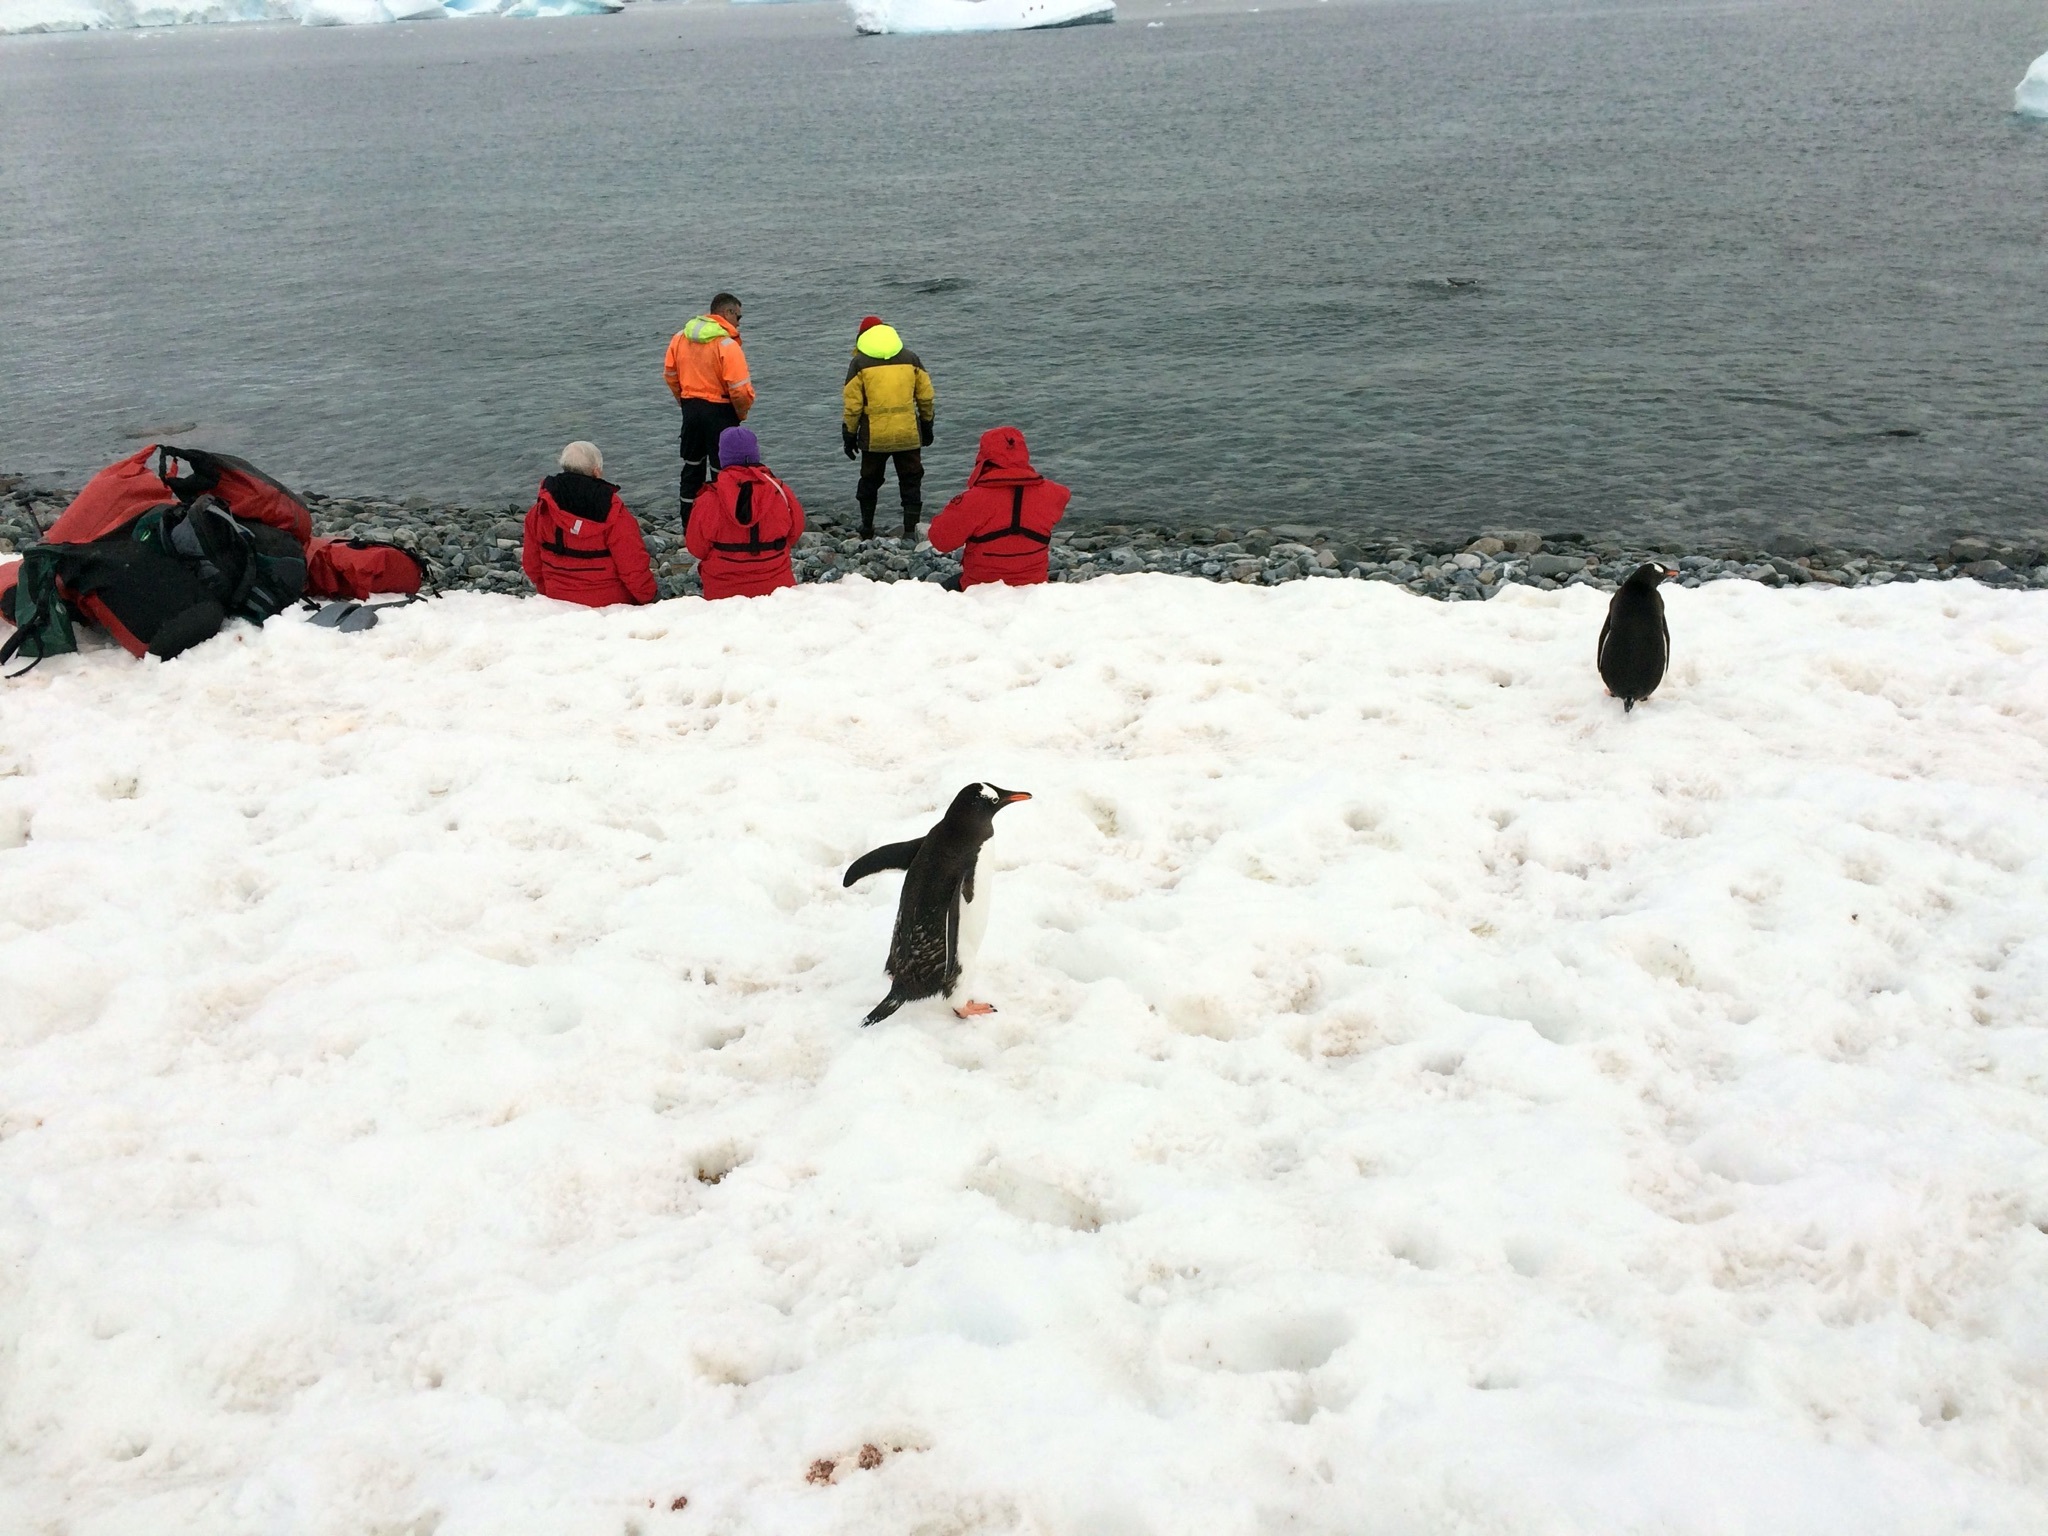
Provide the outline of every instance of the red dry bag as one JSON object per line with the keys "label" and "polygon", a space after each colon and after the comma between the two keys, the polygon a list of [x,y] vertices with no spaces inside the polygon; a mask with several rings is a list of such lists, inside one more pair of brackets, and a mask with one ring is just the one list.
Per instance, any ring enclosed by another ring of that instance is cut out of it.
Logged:
{"label": "red dry bag", "polygon": [[315,537],[307,545],[307,593],[311,597],[365,599],[377,594],[417,595],[426,570],[419,558],[398,545],[366,540]]}

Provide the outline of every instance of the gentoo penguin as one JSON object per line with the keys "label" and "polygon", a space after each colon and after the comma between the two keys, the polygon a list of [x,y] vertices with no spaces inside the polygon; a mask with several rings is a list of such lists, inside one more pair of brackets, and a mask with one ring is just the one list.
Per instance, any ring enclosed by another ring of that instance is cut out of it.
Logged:
{"label": "gentoo penguin", "polygon": [[1677,576],[1677,572],[1653,561],[1639,566],[1615,592],[1599,637],[1596,656],[1599,673],[1610,694],[1623,700],[1625,713],[1633,709],[1634,703],[1651,695],[1660,684],[1669,660],[1669,636],[1659,584]]}
{"label": "gentoo penguin", "polygon": [[[994,814],[1004,807],[1033,797],[986,783],[972,783],[959,790],[941,821],[921,838],[877,848],[857,859],[845,872],[844,887],[883,869],[906,870],[886,966],[893,983],[888,994],[862,1021],[864,1027],[887,1017],[907,1002],[942,994],[950,998],[978,947],[988,913],[990,878],[976,875],[981,847],[992,835]],[[991,1005],[970,1000],[954,1009],[961,1018],[995,1011]]]}

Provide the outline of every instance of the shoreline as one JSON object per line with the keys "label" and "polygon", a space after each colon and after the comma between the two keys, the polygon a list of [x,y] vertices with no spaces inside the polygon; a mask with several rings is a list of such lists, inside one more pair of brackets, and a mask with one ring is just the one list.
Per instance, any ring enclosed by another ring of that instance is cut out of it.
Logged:
{"label": "shoreline", "polygon": [[[1690,542],[1674,535],[1653,546],[1611,534],[1502,529],[1458,540],[1362,538],[1293,523],[1251,528],[1101,523],[1062,527],[1052,537],[1051,580],[1074,582],[1112,574],[1156,573],[1243,584],[1274,585],[1305,579],[1373,580],[1442,601],[1483,600],[1504,585],[1530,585],[1546,590],[1581,584],[1609,591],[1645,558],[1677,566],[1682,586],[1740,578],[1771,586],[1863,587],[1932,580],[1972,579],[1993,586],[2048,589],[2048,564],[2041,549],[1979,537],[1958,537],[1941,557],[1903,557],[1837,548],[1782,535],[1760,548]],[[518,560],[524,505],[478,506],[302,493],[319,535],[375,539],[406,546],[426,559],[431,583],[443,590],[530,592]],[[959,571],[959,559],[932,551],[922,529],[915,549],[897,535],[860,541],[852,514],[825,513],[814,518],[792,557],[799,584],[829,582],[856,575],[879,581],[942,581]],[[0,476],[0,555],[32,544],[76,492]],[[697,593],[695,566],[672,524],[641,524],[663,598]],[[877,527],[901,527],[885,503]]]}

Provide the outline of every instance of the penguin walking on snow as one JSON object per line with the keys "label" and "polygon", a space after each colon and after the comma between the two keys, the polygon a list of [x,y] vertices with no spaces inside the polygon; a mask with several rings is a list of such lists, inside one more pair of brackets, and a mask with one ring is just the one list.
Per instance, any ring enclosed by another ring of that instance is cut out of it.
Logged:
{"label": "penguin walking on snow", "polygon": [[1623,700],[1625,713],[1631,711],[1635,702],[1650,696],[1661,683],[1669,660],[1670,640],[1659,583],[1676,577],[1678,572],[1653,561],[1639,566],[1616,590],[1598,640],[1596,657],[1599,673],[1610,694]]}
{"label": "penguin walking on snow", "polygon": [[[959,790],[941,821],[923,837],[874,849],[849,866],[842,884],[847,887],[877,871],[902,868],[905,873],[886,966],[892,985],[888,995],[863,1018],[863,1028],[889,1016],[907,1002],[937,995],[951,996],[979,946],[989,907],[989,876],[977,872],[981,849],[992,835],[994,814],[1005,806],[1033,798],[1029,794],[975,782]],[[996,1011],[990,1004],[968,1000],[953,1010],[962,1018]]]}

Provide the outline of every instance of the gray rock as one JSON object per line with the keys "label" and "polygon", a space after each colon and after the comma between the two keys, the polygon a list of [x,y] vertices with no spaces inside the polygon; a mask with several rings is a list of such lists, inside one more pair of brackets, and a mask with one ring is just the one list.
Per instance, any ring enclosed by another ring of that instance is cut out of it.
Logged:
{"label": "gray rock", "polygon": [[1988,540],[1976,537],[1964,537],[1953,541],[1949,549],[1949,557],[1960,566],[1989,560],[1993,554],[1993,547]]}
{"label": "gray rock", "polygon": [[1539,553],[1531,556],[1526,563],[1526,569],[1533,577],[1556,579],[1566,577],[1585,569],[1584,557],[1547,553]]}

